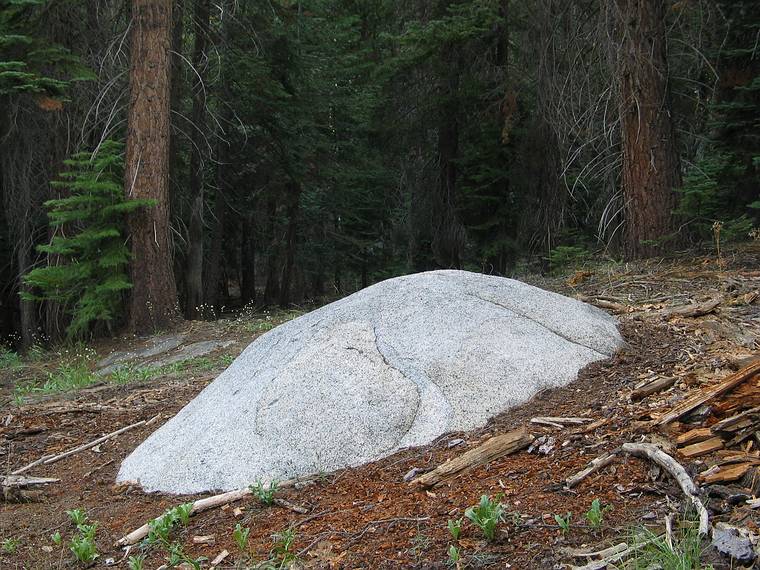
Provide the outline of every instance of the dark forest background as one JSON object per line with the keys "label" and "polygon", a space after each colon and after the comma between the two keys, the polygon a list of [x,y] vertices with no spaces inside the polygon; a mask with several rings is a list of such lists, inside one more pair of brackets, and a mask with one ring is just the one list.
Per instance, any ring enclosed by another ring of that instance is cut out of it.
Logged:
{"label": "dark forest background", "polygon": [[298,304],[337,297],[393,275],[439,268],[460,268],[504,276],[526,269],[549,272],[593,254],[620,260],[663,255],[697,245],[756,239],[760,206],[760,4],[755,0],[268,0],[0,0],[0,337],[22,345],[130,331],[147,334],[177,318],[213,318],[232,307]]}

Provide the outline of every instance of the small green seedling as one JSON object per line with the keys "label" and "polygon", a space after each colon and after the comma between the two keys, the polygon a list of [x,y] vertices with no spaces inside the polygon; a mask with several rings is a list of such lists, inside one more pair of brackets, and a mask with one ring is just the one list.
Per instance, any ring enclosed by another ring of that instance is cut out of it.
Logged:
{"label": "small green seedling", "polygon": [[2,542],[1,549],[4,554],[15,554],[20,544],[20,540],[15,538],[7,538]]}
{"label": "small green seedling", "polygon": [[58,546],[61,546],[62,542],[62,536],[59,531],[57,531],[51,535],[51,539],[54,544]]}
{"label": "small green seedling", "polygon": [[201,562],[206,560],[206,558],[202,557],[195,559],[185,554],[181,544],[175,542],[168,545],[167,550],[169,555],[168,562],[169,567],[176,567],[182,565],[189,565],[195,570],[200,570],[201,566]]}
{"label": "small green seedling", "polygon": [[86,523],[87,521],[87,516],[84,510],[77,508],[79,509],[75,509],[66,511],[66,513],[69,517],[72,523],[77,527]]}
{"label": "small green seedling", "polygon": [[171,532],[175,522],[168,512],[163,515],[152,520],[148,523],[149,527],[149,533],[147,539],[149,544],[161,543],[165,544],[169,542]]}
{"label": "small green seedling", "polygon": [[144,570],[144,565],[145,557],[143,554],[138,556],[130,556],[127,562],[127,566],[129,570]]}
{"label": "small green seedling", "polygon": [[268,485],[265,485],[260,481],[249,487],[252,493],[263,503],[269,507],[273,504],[278,487],[278,483],[276,480],[272,480]]}
{"label": "small green seedling", "polygon": [[189,519],[192,512],[193,507],[193,503],[189,502],[175,507],[171,510],[173,518],[177,521],[183,526],[187,526],[189,523]]}
{"label": "small green seedling", "polygon": [[455,545],[451,544],[449,547],[448,552],[449,559],[448,561],[450,566],[456,566],[460,563],[461,559],[461,554],[459,549]]}
{"label": "small green seedling", "polygon": [[505,509],[504,505],[500,502],[501,494],[492,499],[487,495],[483,495],[478,505],[468,508],[465,512],[465,516],[479,528],[487,539],[492,541],[495,537],[497,525],[504,520]]}
{"label": "small green seedling", "polygon": [[97,549],[94,542],[94,537],[82,533],[71,538],[70,549],[78,561],[84,564],[88,564],[94,561],[98,556]]}
{"label": "small green seedling", "polygon": [[463,520],[464,519],[460,518],[456,520],[448,520],[448,528],[449,532],[454,540],[457,541],[461,534],[461,528]]}
{"label": "small green seedling", "polygon": [[592,529],[598,530],[602,525],[605,511],[609,510],[610,506],[608,505],[602,508],[600,500],[597,498],[592,501],[591,508],[585,513],[585,517]]}
{"label": "small green seedling", "polygon": [[233,532],[233,538],[238,547],[241,552],[245,552],[247,548],[248,541],[250,532],[250,528],[246,527],[244,528],[239,522],[235,528]]}
{"label": "small green seedling", "polygon": [[295,539],[295,531],[291,529],[287,529],[278,534],[273,535],[274,542],[271,553],[273,559],[280,563],[280,568],[285,568],[297,561],[297,556],[292,550]]}
{"label": "small green seedling", "polygon": [[554,519],[561,530],[565,535],[570,529],[570,523],[572,515],[572,512],[567,512],[563,518],[561,515],[557,514],[554,515]]}

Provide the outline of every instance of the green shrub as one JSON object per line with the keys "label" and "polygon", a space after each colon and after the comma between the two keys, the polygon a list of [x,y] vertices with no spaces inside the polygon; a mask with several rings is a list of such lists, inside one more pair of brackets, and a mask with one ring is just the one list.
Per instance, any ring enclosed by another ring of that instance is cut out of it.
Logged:
{"label": "green shrub", "polygon": [[731,153],[715,151],[711,153],[688,170],[684,177],[683,186],[679,189],[680,199],[676,213],[699,239],[709,241],[713,240],[713,225],[717,222],[721,222],[721,241],[728,242],[746,240],[757,221],[757,210],[760,206],[759,202],[747,203],[738,203],[736,199],[735,181],[742,176],[746,168]]}
{"label": "green shrub", "polygon": [[584,247],[576,246],[558,246],[550,251],[549,258],[549,265],[552,273],[561,273],[582,264],[590,255],[588,251]]}

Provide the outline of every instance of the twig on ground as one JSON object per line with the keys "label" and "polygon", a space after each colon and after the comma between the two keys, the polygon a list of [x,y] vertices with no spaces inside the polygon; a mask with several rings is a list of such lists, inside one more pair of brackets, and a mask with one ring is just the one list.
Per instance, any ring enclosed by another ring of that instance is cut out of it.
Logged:
{"label": "twig on ground", "polygon": [[709,530],[709,515],[707,510],[700,500],[698,489],[684,468],[676,461],[653,444],[645,443],[623,443],[622,450],[636,456],[648,458],[668,472],[678,483],[682,491],[691,502],[699,515],[699,534],[704,536],[708,534]]}
{"label": "twig on ground", "polygon": [[606,453],[592,460],[585,469],[569,477],[565,481],[567,488],[571,488],[578,484],[592,474],[607,466],[616,458],[617,452],[614,451],[610,453]]}
{"label": "twig on ground", "polygon": [[12,472],[11,475],[18,475],[25,472],[38,465],[43,464],[48,465],[80,452],[86,450],[137,427],[147,426],[152,424],[160,418],[162,414],[160,414],[149,420],[143,420],[127,426],[96,439],[90,442],[56,455],[47,455],[23,467]]}

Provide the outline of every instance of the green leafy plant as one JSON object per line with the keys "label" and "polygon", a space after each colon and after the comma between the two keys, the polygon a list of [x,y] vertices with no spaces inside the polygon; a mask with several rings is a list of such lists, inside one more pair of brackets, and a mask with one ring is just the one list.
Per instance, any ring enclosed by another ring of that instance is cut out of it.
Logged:
{"label": "green leafy plant", "polygon": [[448,561],[449,565],[456,566],[461,562],[461,553],[459,549],[455,545],[451,544],[448,550]]}
{"label": "green leafy plant", "polygon": [[183,526],[187,526],[192,512],[193,506],[193,502],[188,502],[174,507],[171,511],[173,517]]}
{"label": "green leafy plant", "polygon": [[465,512],[465,516],[482,531],[483,535],[489,540],[494,540],[497,526],[504,520],[505,509],[504,505],[500,502],[501,493],[493,499],[487,495],[483,495],[478,505],[468,508]]}
{"label": "green leafy plant", "polygon": [[554,514],[554,519],[561,530],[565,535],[570,529],[572,513],[571,512],[567,512],[564,517],[558,514]]}
{"label": "green leafy plant", "polygon": [[145,555],[139,555],[137,556],[130,556],[127,561],[127,566],[129,570],[144,570]]}
{"label": "green leafy plant", "polygon": [[147,537],[147,542],[150,544],[168,544],[172,530],[174,526],[175,522],[171,517],[165,514],[150,521],[149,522],[149,533]]}
{"label": "green leafy plant", "polygon": [[58,546],[61,546],[63,541],[61,533],[57,531],[51,535],[51,539],[54,544]]}
{"label": "green leafy plant", "polygon": [[44,382],[36,381],[16,385],[16,394],[22,396],[30,394],[48,394],[66,392],[83,388],[89,386],[97,381],[98,377],[91,372],[86,362],[80,359],[65,362],[52,371],[47,373],[47,376]]}
{"label": "green leafy plant", "polygon": [[293,550],[296,535],[294,529],[287,529],[272,536],[274,542],[270,554],[270,558],[265,567],[281,569],[288,568],[298,561],[297,555]]}
{"label": "green leafy plant", "polygon": [[167,560],[169,567],[176,567],[182,565],[189,565],[195,570],[200,570],[201,564],[207,558],[203,557],[195,559],[185,553],[181,544],[175,542],[166,546],[168,555],[168,560]]}
{"label": "green leafy plant", "polygon": [[17,549],[20,544],[20,540],[15,538],[7,538],[4,539],[0,548],[4,554],[14,554],[17,550]]}
{"label": "green leafy plant", "polygon": [[72,523],[76,526],[84,525],[88,521],[87,516],[84,510],[78,508],[71,510],[67,510],[66,513],[69,517]]}
{"label": "green leafy plant", "polygon": [[463,519],[460,518],[455,520],[449,520],[447,526],[450,534],[455,541],[459,539],[461,532],[461,530]]}
{"label": "green leafy plant", "polygon": [[276,480],[272,480],[267,486],[260,481],[259,481],[249,487],[253,495],[263,503],[269,507],[273,504],[278,487],[278,483]]}
{"label": "green leafy plant", "polygon": [[96,524],[79,524],[77,526],[79,533],[71,538],[70,549],[78,561],[84,564],[88,564],[94,561],[99,555],[95,543]]}
{"label": "green leafy plant", "polygon": [[609,505],[602,507],[600,500],[596,498],[592,501],[591,508],[585,513],[585,517],[591,528],[597,530],[603,525],[604,514],[610,507]]}
{"label": "green leafy plant", "polygon": [[3,346],[0,346],[0,370],[11,370],[16,369],[22,366],[21,359],[18,353],[14,351],[10,350]]}
{"label": "green leafy plant", "polygon": [[153,201],[126,199],[123,188],[123,144],[108,140],[102,143],[96,153],[85,152],[76,154],[63,163],[69,168],[51,186],[65,189],[67,196],[45,202],[50,224],[57,231],[49,243],[37,248],[60,262],[34,269],[24,276],[24,282],[34,288],[34,293],[22,292],[23,299],[59,302],[71,320],[66,330],[68,338],[81,338],[93,332],[93,327],[106,326],[110,333],[113,324],[122,313],[123,293],[131,287],[127,274],[129,251],[125,239],[125,216],[136,209],[151,206]]}
{"label": "green leafy plant", "polygon": [[233,532],[233,539],[241,552],[245,552],[247,548],[250,531],[250,528],[246,527],[244,528],[239,522],[235,528]]}

